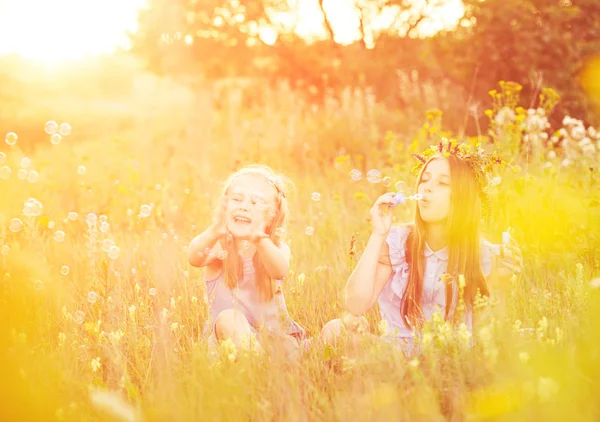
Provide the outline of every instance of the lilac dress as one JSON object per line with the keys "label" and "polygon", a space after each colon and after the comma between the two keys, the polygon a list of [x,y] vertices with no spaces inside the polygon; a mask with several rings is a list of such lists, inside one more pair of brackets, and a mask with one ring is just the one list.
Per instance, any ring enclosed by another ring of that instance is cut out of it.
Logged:
{"label": "lilac dress", "polygon": [[[405,250],[406,241],[410,231],[410,226],[392,227],[386,239],[389,249],[392,268],[392,274],[383,289],[378,299],[379,307],[382,319],[386,321],[388,329],[386,340],[397,342],[398,346],[405,350],[410,350],[412,343],[411,330],[402,319],[400,312],[402,298],[408,282],[409,266],[406,261]],[[424,316],[428,321],[437,311],[445,315],[446,300],[445,285],[440,277],[446,272],[448,264],[448,247],[444,248],[436,252],[432,251],[429,245],[425,244],[424,254],[425,260],[423,287],[421,306]],[[484,276],[489,276],[492,264],[492,244],[482,239],[481,254],[481,265]],[[454,284],[452,307],[450,314],[454,311],[458,298],[458,287]],[[467,312],[466,320],[468,326],[472,330],[472,313]]]}
{"label": "lilac dress", "polygon": [[242,258],[243,265],[242,278],[236,287],[231,289],[225,285],[223,272],[217,277],[206,281],[207,294],[209,310],[209,319],[205,327],[206,332],[213,333],[214,323],[217,317],[223,310],[236,309],[245,316],[255,332],[263,330],[276,335],[285,334],[301,339],[305,338],[305,330],[290,318],[281,288],[283,280],[277,280],[275,287],[276,291],[271,301],[265,302],[261,300],[255,277],[255,269],[251,258]]}

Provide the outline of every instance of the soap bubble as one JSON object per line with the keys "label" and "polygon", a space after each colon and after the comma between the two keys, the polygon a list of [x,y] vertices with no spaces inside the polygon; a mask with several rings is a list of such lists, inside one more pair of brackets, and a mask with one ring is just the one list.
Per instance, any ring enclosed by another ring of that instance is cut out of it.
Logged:
{"label": "soap bubble", "polygon": [[115,242],[111,239],[104,239],[102,243],[102,250],[106,253],[108,253],[109,252],[111,247],[115,245]]}
{"label": "soap bubble", "polygon": [[38,181],[39,177],[38,171],[32,170],[28,172],[27,177],[27,181],[31,183],[35,183]]}
{"label": "soap bubble", "polygon": [[149,205],[145,204],[141,206],[139,216],[143,218],[146,218],[150,216],[152,209],[153,208]]}
{"label": "soap bubble", "polygon": [[85,166],[81,165],[80,165],[77,170],[77,173],[80,175],[85,175],[86,171],[87,170]]}
{"label": "soap bubble", "polygon": [[65,235],[64,231],[58,230],[54,233],[53,239],[54,237],[54,241],[58,243],[62,243],[65,239]]}
{"label": "soap bubble", "polygon": [[67,218],[72,221],[76,221],[78,217],[78,214],[75,212],[69,212]]}
{"label": "soap bubble", "polygon": [[350,175],[351,179],[355,181],[360,181],[362,177],[362,173],[361,171],[357,169],[353,169],[352,171],[351,169]]}
{"label": "soap bubble", "polygon": [[35,217],[40,215],[43,209],[43,206],[40,201],[39,201],[34,198],[30,198],[24,202],[23,214],[29,217]]}
{"label": "soap bubble", "polygon": [[148,292],[149,295],[152,296],[156,296],[157,290],[156,288],[150,288]]}
{"label": "soap bubble", "polygon": [[25,169],[29,167],[31,164],[31,159],[27,157],[23,157],[20,162],[20,167]]}
{"label": "soap bubble", "polygon": [[120,254],[120,249],[116,246],[111,246],[108,253],[109,258],[113,259],[114,260],[118,259],[118,258]]}
{"label": "soap bubble", "polygon": [[398,181],[397,183],[396,181],[395,188],[396,192],[404,192],[406,188],[406,183],[403,181]]}
{"label": "soap bubble", "polygon": [[51,121],[46,122],[45,127],[45,131],[48,135],[52,135],[56,133],[57,132],[59,128],[58,124],[54,121],[50,120]]}
{"label": "soap bubble", "polygon": [[25,180],[27,178],[28,172],[26,169],[20,169],[18,172],[18,178],[21,180]]}
{"label": "soap bubble", "polygon": [[320,201],[321,199],[321,194],[318,192],[313,192],[311,195],[311,199],[316,202]]}
{"label": "soap bubble", "polygon": [[10,231],[15,232],[15,233],[21,231],[23,225],[22,221],[18,218],[14,218],[10,221],[9,226]]}
{"label": "soap bubble", "polygon": [[102,222],[99,227],[100,232],[104,233],[108,233],[110,228],[110,224],[106,222]]}
{"label": "soap bubble", "polygon": [[84,322],[85,318],[85,314],[83,311],[79,310],[73,314],[73,320],[78,324],[80,324]]}
{"label": "soap bubble", "polygon": [[18,136],[14,132],[10,132],[6,134],[5,141],[7,144],[12,146],[16,144],[18,140]]}
{"label": "soap bubble", "polygon": [[72,129],[70,124],[66,123],[62,123],[60,126],[59,131],[61,136],[67,136],[71,134]]}
{"label": "soap bubble", "polygon": [[382,183],[384,187],[389,187],[391,183],[391,177],[387,176],[382,179]]}
{"label": "soap bubble", "polygon": [[376,169],[372,169],[367,172],[367,173],[366,177],[368,182],[376,184],[381,182],[382,176],[380,171]]}
{"label": "soap bubble", "polygon": [[56,133],[51,136],[50,141],[52,145],[58,145],[60,144],[62,140],[62,136],[60,134]]}
{"label": "soap bubble", "polygon": [[314,234],[314,228],[310,226],[308,226],[307,228],[306,226],[305,233],[306,235],[311,236]]}
{"label": "soap bubble", "polygon": [[3,245],[1,250],[1,254],[4,256],[7,256],[9,254],[10,250],[10,246],[6,245]]}
{"label": "soap bubble", "polygon": [[93,291],[90,291],[87,296],[87,299],[89,303],[94,304],[97,300],[97,293]]}
{"label": "soap bubble", "polygon": [[67,276],[69,274],[70,270],[69,266],[63,265],[60,271],[63,276]]}
{"label": "soap bubble", "polygon": [[44,286],[42,281],[38,279],[34,281],[33,289],[38,290],[38,291],[43,289]]}
{"label": "soap bubble", "polygon": [[11,173],[11,169],[7,166],[3,166],[1,167],[0,168],[0,178],[3,179],[7,179],[9,178]]}
{"label": "soap bubble", "polygon": [[6,158],[6,154],[2,152],[0,152],[0,163],[3,163],[4,162]]}

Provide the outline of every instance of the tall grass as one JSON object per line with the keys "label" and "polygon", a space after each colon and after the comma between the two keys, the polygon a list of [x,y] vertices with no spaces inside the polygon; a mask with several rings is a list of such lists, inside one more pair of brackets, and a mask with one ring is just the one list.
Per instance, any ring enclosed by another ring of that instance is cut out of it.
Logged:
{"label": "tall grass", "polygon": [[[597,155],[562,166],[559,159],[549,159],[546,145],[532,158],[513,154],[512,143],[520,144],[525,132],[506,127],[494,140],[511,155],[512,164],[501,172],[502,182],[491,192],[494,199],[491,218],[485,224],[485,237],[496,243],[509,225],[526,258],[523,274],[506,285],[491,286],[495,297],[486,307],[476,328],[477,347],[467,348],[467,334],[452,335],[441,320],[431,322],[421,356],[407,359],[385,345],[369,343],[335,349],[318,345],[296,362],[287,361],[276,345],[270,354],[255,356],[225,345],[217,358],[209,354],[202,332],[207,313],[202,270],[189,267],[185,258],[185,245],[209,223],[223,180],[237,166],[259,161],[284,172],[295,182],[287,240],[292,250],[292,267],[284,291],[291,315],[314,336],[327,321],[343,313],[343,287],[369,235],[368,211],[374,199],[401,179],[411,185],[411,153],[427,146],[444,132],[436,112],[417,120],[389,110],[356,93],[316,110],[302,104],[290,91],[266,90],[264,106],[251,108],[229,103],[216,110],[212,98],[200,93],[155,109],[142,101],[128,111],[110,112],[123,122],[122,132],[105,133],[104,124],[114,127],[112,118],[87,119],[84,137],[78,127],[58,145],[51,145],[43,131],[49,113],[40,113],[33,128],[43,142],[31,149],[22,138],[15,146],[2,145],[11,176],[1,180],[0,235],[0,375],[3,394],[1,420],[403,420],[599,420],[598,392],[600,371],[599,311],[600,291],[591,280],[598,276],[600,224]],[[392,180],[391,186],[349,179],[351,170],[376,168]],[[19,178],[18,172],[25,155],[40,177],[34,184]],[[44,206],[36,216],[22,215],[27,198],[35,198]],[[373,334],[382,329],[375,309],[368,316]],[[409,221],[412,211],[409,207],[397,211],[397,222]],[[69,119],[69,108],[63,105],[60,118]],[[311,192],[320,192],[320,201],[311,200]],[[12,122],[2,122],[2,130],[8,131]],[[500,108],[491,110],[493,120]]]}

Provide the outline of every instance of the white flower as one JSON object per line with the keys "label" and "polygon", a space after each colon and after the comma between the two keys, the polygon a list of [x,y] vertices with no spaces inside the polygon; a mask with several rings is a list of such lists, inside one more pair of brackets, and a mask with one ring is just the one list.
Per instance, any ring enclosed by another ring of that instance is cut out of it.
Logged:
{"label": "white flower", "polygon": [[507,107],[502,107],[498,112],[495,118],[496,123],[501,126],[507,123],[512,122],[514,121],[516,117],[515,113],[511,108]]}
{"label": "white flower", "polygon": [[496,186],[500,184],[501,182],[501,177],[497,176],[493,178],[492,178],[490,182],[490,186]]}
{"label": "white flower", "polygon": [[586,133],[585,129],[581,126],[576,126],[571,129],[571,136],[574,140],[578,141],[584,138]]}
{"label": "white flower", "polygon": [[591,138],[595,138],[597,134],[597,133],[594,127],[590,126],[589,128],[588,126],[588,134]]}

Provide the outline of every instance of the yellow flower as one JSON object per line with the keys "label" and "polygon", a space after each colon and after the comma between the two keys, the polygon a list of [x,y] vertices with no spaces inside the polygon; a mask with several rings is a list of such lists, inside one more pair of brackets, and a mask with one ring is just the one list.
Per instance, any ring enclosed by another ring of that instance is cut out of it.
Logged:
{"label": "yellow flower", "polygon": [[100,359],[101,358],[97,357],[91,361],[91,366],[92,372],[96,372],[101,368],[101,364]]}
{"label": "yellow flower", "polygon": [[367,194],[363,192],[356,192],[354,195],[354,199],[359,200],[364,199],[368,200],[369,198]]}
{"label": "yellow flower", "polygon": [[384,336],[388,334],[388,327],[387,320],[382,319],[378,324],[378,329],[381,336]]}
{"label": "yellow flower", "polygon": [[526,363],[529,361],[530,357],[528,353],[523,351],[519,353],[519,359],[522,363]]}
{"label": "yellow flower", "polygon": [[538,386],[537,390],[539,398],[543,401],[547,401],[554,397],[558,393],[559,387],[558,383],[551,378],[543,377],[538,380]]}
{"label": "yellow flower", "polygon": [[124,334],[122,330],[117,330],[117,331],[109,333],[108,337],[111,342],[111,343],[115,344],[115,345],[119,343],[120,341],[124,336]]}
{"label": "yellow flower", "polygon": [[463,274],[460,274],[458,278],[459,289],[464,289],[466,284],[465,278]]}

